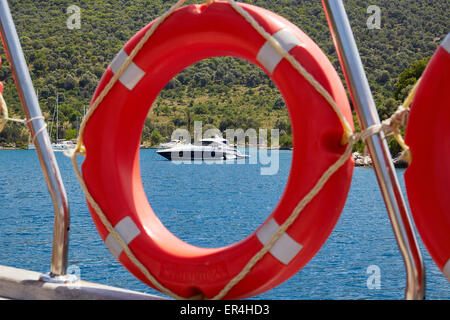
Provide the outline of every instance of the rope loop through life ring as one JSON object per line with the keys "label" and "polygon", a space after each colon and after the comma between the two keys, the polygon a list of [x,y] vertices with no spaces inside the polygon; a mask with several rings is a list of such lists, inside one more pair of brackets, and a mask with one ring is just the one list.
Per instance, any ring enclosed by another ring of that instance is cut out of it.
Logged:
{"label": "rope loop through life ring", "polygon": [[[230,1],[214,1],[208,5],[189,5],[175,10],[151,23],[135,35],[116,56],[102,77],[92,100],[91,107],[80,131],[79,149],[83,141],[86,155],[79,178],[87,197],[91,215],[102,238],[113,255],[135,276],[152,287],[177,298],[203,297],[210,299],[239,299],[257,295],[274,287],[298,272],[318,251],[331,233],[344,206],[351,182],[353,167],[349,147],[342,144],[349,137],[354,140],[351,111],[345,90],[337,73],[325,55],[313,41],[292,23],[266,9]],[[150,207],[142,185],[139,167],[139,147],[143,126],[150,107],[160,92],[173,77],[187,67],[201,60],[220,56],[232,56],[246,60],[262,68],[278,87],[286,102],[292,124],[294,150],[289,178],[281,199],[272,213],[262,225],[244,240],[223,248],[199,248],[183,242],[167,230]],[[76,154],[72,157],[77,171]],[[257,30],[254,21],[262,29]]]}

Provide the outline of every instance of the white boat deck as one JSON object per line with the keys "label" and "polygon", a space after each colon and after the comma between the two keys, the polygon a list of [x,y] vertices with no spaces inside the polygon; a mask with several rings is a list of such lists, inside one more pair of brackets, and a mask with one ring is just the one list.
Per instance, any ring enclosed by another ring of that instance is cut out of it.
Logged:
{"label": "white boat deck", "polygon": [[80,280],[74,283],[65,284],[59,283],[44,282],[39,280],[42,273],[10,267],[0,266],[0,300],[166,300],[166,298],[119,288],[93,283]]}

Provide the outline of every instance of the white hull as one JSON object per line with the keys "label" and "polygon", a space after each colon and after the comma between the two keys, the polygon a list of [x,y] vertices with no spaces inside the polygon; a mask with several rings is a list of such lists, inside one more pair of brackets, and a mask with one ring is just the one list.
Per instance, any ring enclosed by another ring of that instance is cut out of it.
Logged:
{"label": "white hull", "polygon": [[52,146],[53,151],[58,152],[63,152],[68,150],[72,150],[76,148],[76,145],[70,141],[62,141],[64,142],[57,143],[53,143]]}
{"label": "white hull", "polygon": [[183,161],[206,160],[230,160],[246,158],[249,157],[246,155],[233,153],[233,152],[218,150],[204,150],[184,149],[180,149],[176,150],[172,149],[168,149],[158,150],[157,153],[167,159],[173,161]]}
{"label": "white hull", "polygon": [[247,158],[248,156],[239,152],[237,149],[228,145],[225,139],[216,137],[212,139],[204,139],[200,141],[201,145],[194,144],[177,144],[172,147],[158,150],[157,153],[167,159],[173,161],[183,161],[206,160],[231,160]]}

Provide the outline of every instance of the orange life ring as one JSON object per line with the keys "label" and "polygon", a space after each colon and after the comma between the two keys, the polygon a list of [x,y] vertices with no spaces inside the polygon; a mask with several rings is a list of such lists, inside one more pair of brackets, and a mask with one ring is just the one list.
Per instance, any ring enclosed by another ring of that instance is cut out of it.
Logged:
{"label": "orange life ring", "polygon": [[413,100],[407,126],[405,141],[411,149],[412,161],[405,173],[405,180],[408,197],[413,217],[417,228],[431,256],[440,269],[450,281],[450,174],[449,166],[450,161],[450,33],[433,56],[425,70]]}
{"label": "orange life ring", "polygon": [[[89,192],[133,253],[159,283],[178,295],[186,298],[202,294],[207,298],[214,297],[247,263],[287,218],[307,192],[313,188],[322,174],[344,153],[345,146],[340,145],[344,130],[339,119],[328,103],[290,64],[267,45],[265,40],[227,2],[216,2],[210,5],[191,5],[178,9],[159,27],[87,122],[82,139],[86,150],[86,158],[82,166],[83,177]],[[150,207],[142,185],[139,166],[139,146],[143,126],[151,104],[170,79],[185,68],[200,60],[218,56],[233,56],[247,60],[263,68],[279,88],[287,104],[292,122],[294,149],[290,175],[280,202],[262,226],[244,240],[229,246],[220,248],[199,248],[183,242],[166,229]],[[350,159],[331,178],[267,255],[263,257],[244,279],[231,289],[224,299],[235,299],[249,297],[271,289],[299,271],[318,251],[331,233],[344,206],[351,182],[354,162]],[[296,58],[334,98],[348,122],[354,123],[346,93],[340,79],[332,65],[316,44],[298,28],[283,18],[269,11],[250,5],[238,4],[248,12]],[[148,285],[153,286],[138,268],[133,264],[101,222],[91,206],[91,214],[102,238],[114,256],[133,274]],[[104,74],[93,97],[94,101],[153,22],[133,37],[118,54]]]}

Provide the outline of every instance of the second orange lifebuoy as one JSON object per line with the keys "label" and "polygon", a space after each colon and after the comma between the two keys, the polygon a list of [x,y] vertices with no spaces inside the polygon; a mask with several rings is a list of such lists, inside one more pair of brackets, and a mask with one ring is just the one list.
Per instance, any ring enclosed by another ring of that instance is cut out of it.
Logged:
{"label": "second orange lifebuoy", "polygon": [[450,281],[450,172],[449,168],[450,160],[450,33],[433,56],[423,74],[412,104],[407,126],[405,141],[409,145],[412,156],[411,164],[405,173],[406,188],[413,217],[417,228],[430,254],[440,269]]}
{"label": "second orange lifebuoy", "polygon": [[[343,129],[339,119],[324,98],[284,59],[227,3],[217,1],[210,5],[189,5],[176,11],[162,23],[90,118],[82,138],[86,149],[86,158],[82,166],[83,177],[89,191],[115,229],[138,259],[162,285],[178,295],[187,298],[201,294],[208,298],[214,297],[247,263],[265,244],[292,212],[299,202],[314,186],[322,174],[343,154],[345,147],[341,145]],[[192,246],[177,238],[164,227],[148,203],[142,184],[139,167],[139,146],[143,125],[153,101],[171,78],[188,66],[200,60],[218,56],[233,56],[247,60],[263,68],[279,88],[286,102],[292,122],[294,148],[291,172],[281,200],[263,225],[244,240],[226,247],[209,249]],[[281,237],[272,249],[224,298],[233,299],[249,297],[271,289],[299,271],[317,252],[329,236],[343,208],[350,186],[354,162],[350,158],[347,163],[333,175],[320,192],[301,213],[298,219]],[[309,71],[335,100],[348,122],[352,123],[351,111],[345,90],[333,66],[314,42],[293,24],[273,13],[251,5],[238,4],[244,9]],[[152,286],[148,280],[130,260],[99,219],[95,211],[90,207],[93,219],[101,236],[112,253],[135,276]],[[151,27],[151,23],[132,38],[118,54],[102,78],[94,96],[94,101],[145,33]]]}

